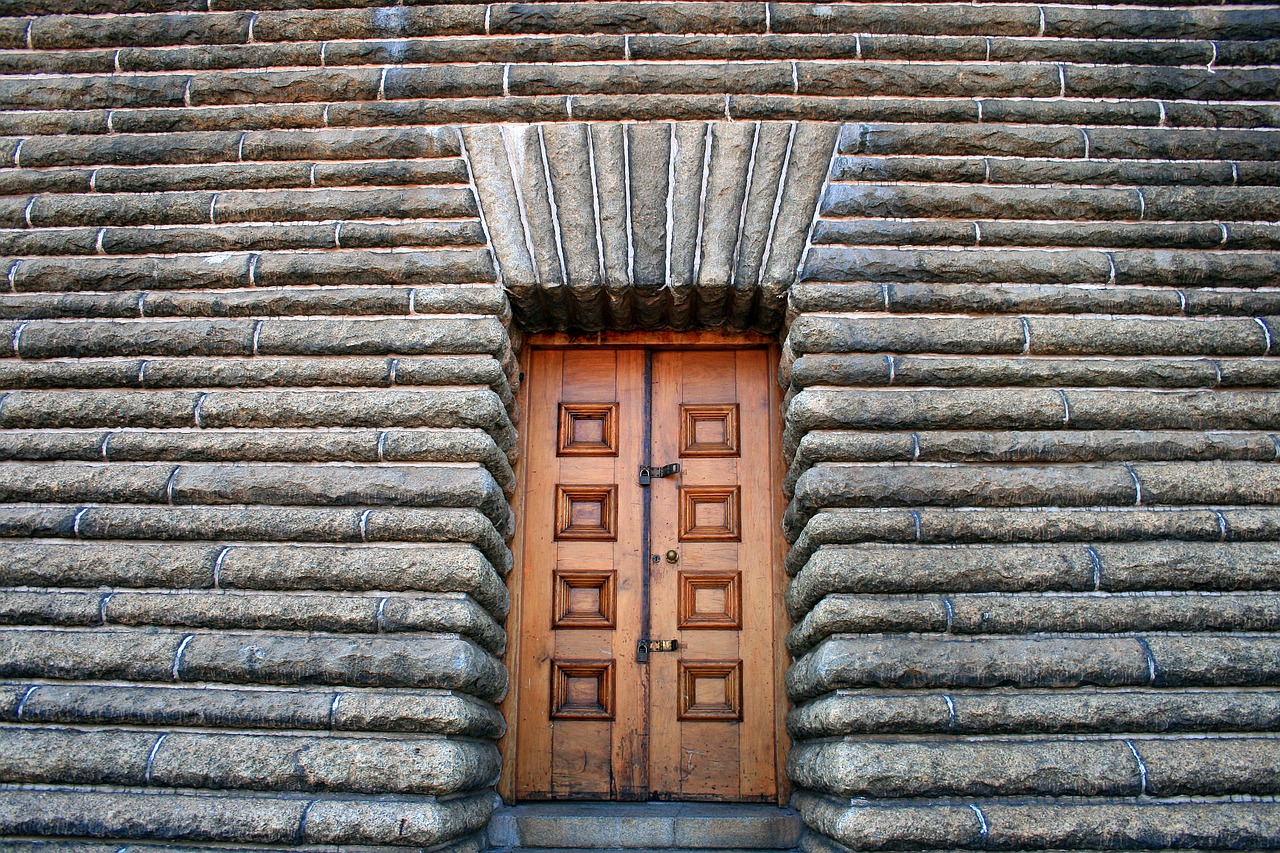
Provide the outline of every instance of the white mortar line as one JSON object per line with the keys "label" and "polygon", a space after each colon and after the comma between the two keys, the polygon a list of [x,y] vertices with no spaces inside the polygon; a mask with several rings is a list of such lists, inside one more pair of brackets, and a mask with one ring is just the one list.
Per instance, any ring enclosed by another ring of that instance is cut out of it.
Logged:
{"label": "white mortar line", "polygon": [[789,123],[788,139],[783,161],[779,176],[773,207],[771,214],[760,265],[760,278],[762,281],[772,253],[773,239],[780,210],[795,136],[797,131],[798,123],[793,121]]}
{"label": "white mortar line", "polygon": [[220,589],[221,577],[221,569],[224,561],[231,549],[231,546],[224,546],[220,551],[214,563],[212,571],[213,589]]}
{"label": "white mortar line", "polygon": [[90,507],[82,507],[75,515],[73,521],[73,538],[79,541],[82,537],[80,531],[80,526],[83,516],[89,511]]}
{"label": "white mortar line", "polygon": [[1085,550],[1091,561],[1092,569],[1092,578],[1094,591],[1101,591],[1102,577],[1102,564],[1100,556],[1092,546],[1086,546]]}
{"label": "white mortar line", "polygon": [[[812,246],[812,235],[821,212],[823,199],[823,192],[820,188],[819,194],[810,223],[805,235],[805,243],[800,260],[795,271],[795,280],[799,281],[807,262],[807,257]],[[841,133],[837,132],[835,136],[824,174],[824,187],[829,183],[835,161],[839,151]]]}
{"label": "white mortar line", "polygon": [[732,257],[732,265],[730,271],[730,283],[737,283],[737,272],[739,268],[742,243],[745,230],[747,214],[749,208],[754,179],[754,170],[761,128],[761,122],[756,121],[748,164],[743,198],[740,210],[739,221]]}
{"label": "white mortar line", "polygon": [[[541,280],[537,257],[534,249],[531,232],[527,217],[526,205],[521,180],[524,171],[522,167],[517,170],[517,161],[514,156],[512,134],[516,132],[517,128],[507,125],[502,125],[500,131],[507,157],[508,165],[516,198],[522,229],[533,272],[534,282]],[[523,153],[521,153],[521,165],[523,161]]]}
{"label": "white mortar line", "polygon": [[1140,796],[1145,796],[1147,792],[1148,776],[1147,769],[1132,740],[1126,739],[1123,741],[1132,754],[1137,764],[1140,774],[1141,787],[1139,792]]}
{"label": "white mortar line", "polygon": [[985,843],[989,837],[989,827],[986,819],[980,807],[976,804],[970,804],[970,808],[977,817],[979,822],[980,834]]}
{"label": "white mortar line", "polygon": [[1126,464],[1126,467],[1132,479],[1135,486],[1136,495],[1135,500],[1135,506],[1141,506],[1142,502],[1142,491],[1140,481],[1132,464]]}
{"label": "white mortar line", "polygon": [[675,132],[675,122],[668,123],[669,151],[667,167],[668,175],[668,184],[666,196],[664,233],[665,237],[664,263],[665,275],[665,286],[669,287],[672,279],[671,257],[673,240],[672,231],[675,178],[675,164],[679,149],[679,144]]}
{"label": "white mortar line", "polygon": [[624,174],[625,218],[625,227],[627,238],[627,273],[629,286],[634,286],[634,245],[632,215],[632,202],[630,170],[630,148],[629,125],[623,125],[620,130],[622,137],[622,142]]}
{"label": "white mortar line", "polygon": [[195,634],[187,634],[181,642],[175,653],[173,664],[171,670],[172,679],[176,682],[179,680],[179,676],[182,656],[186,648],[194,638]]}
{"label": "white mortar line", "polygon": [[593,138],[590,125],[585,125],[584,130],[587,143],[588,166],[592,192],[592,200],[600,282],[603,286],[607,279],[607,275],[603,244],[602,223],[600,208],[599,190],[596,171],[596,164]]}
{"label": "white mortar line", "polygon": [[175,466],[167,479],[165,489],[166,497],[168,505],[173,505],[173,497],[175,478],[179,471],[181,466]]}
{"label": "white mortar line", "polygon": [[168,732],[164,732],[158,737],[151,749],[146,762],[144,774],[144,782],[147,786],[151,784],[154,760],[161,745],[168,736]]}
{"label": "white mortar line", "polygon": [[543,127],[540,123],[537,127],[538,143],[543,169],[543,173],[551,216],[551,222],[563,284],[567,288],[570,284],[564,252],[562,235],[558,215],[558,206],[556,202],[554,186],[549,165],[549,160],[545,144]]}
{"label": "white mortar line", "polygon": [[1230,528],[1227,519],[1221,510],[1213,510],[1216,516],[1220,527],[1220,541],[1224,542],[1228,541],[1230,534]]}
{"label": "white mortar line", "polygon": [[24,693],[15,710],[15,718],[20,721],[25,707],[31,695],[38,689],[40,685],[30,685]]}
{"label": "white mortar line", "polygon": [[[694,247],[694,261],[692,281],[695,287],[700,281],[707,194],[709,183],[709,176],[714,149],[714,124],[708,121],[704,137],[704,149],[698,211],[698,217],[696,235]],[[670,246],[671,234],[668,238]]]}

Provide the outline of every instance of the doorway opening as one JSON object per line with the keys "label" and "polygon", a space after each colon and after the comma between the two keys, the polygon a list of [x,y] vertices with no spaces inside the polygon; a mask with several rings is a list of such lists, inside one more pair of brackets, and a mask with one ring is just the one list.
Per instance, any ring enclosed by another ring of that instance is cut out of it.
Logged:
{"label": "doorway opening", "polygon": [[785,667],[781,515],[783,511],[780,409],[776,344],[762,336],[661,333],[533,336],[523,352],[523,433],[508,652],[513,688],[503,707],[510,729],[503,743],[504,767],[501,792],[508,802],[545,799],[785,802]]}

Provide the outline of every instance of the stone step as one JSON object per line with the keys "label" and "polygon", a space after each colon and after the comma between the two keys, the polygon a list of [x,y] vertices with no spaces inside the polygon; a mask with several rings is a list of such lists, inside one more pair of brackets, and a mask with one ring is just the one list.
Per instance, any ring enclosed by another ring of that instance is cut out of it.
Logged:
{"label": "stone step", "polygon": [[498,810],[490,824],[489,837],[494,850],[535,850],[545,853],[576,850],[626,850],[633,853],[661,850],[725,853],[748,850],[757,853],[790,850],[798,843],[802,824],[796,811],[764,805],[689,803],[530,803]]}

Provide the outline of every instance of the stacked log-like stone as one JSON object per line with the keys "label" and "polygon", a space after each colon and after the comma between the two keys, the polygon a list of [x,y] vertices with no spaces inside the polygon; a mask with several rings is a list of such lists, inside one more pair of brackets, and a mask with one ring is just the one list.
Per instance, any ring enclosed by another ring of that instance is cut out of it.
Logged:
{"label": "stacked log-like stone", "polygon": [[[496,284],[456,131],[432,128],[351,135],[342,131],[187,135],[191,150],[169,137],[57,138],[26,139],[28,162],[61,168],[0,170],[6,190],[58,188],[14,201],[0,243],[24,255],[8,263],[11,292],[0,303],[8,358],[0,361],[0,619],[0,719],[0,829],[9,835],[172,839],[282,844],[432,845],[477,835],[492,812],[503,719],[494,704],[507,690],[502,622],[507,609],[516,372],[505,295]],[[159,165],[79,167],[103,162]]]}
{"label": "stacked log-like stone", "polygon": [[846,125],[802,278],[792,291],[782,379],[788,384],[790,590],[794,750],[788,764],[807,823],[830,839],[809,838],[806,849],[1273,847],[1280,839],[1280,592],[1280,321],[1277,132],[887,125]]}
{"label": "stacked log-like stone", "polygon": [[[769,196],[780,119],[847,122],[786,332],[793,586],[792,764],[812,848],[1272,848],[1280,845],[1277,517],[1277,130],[1277,7],[991,3],[548,3],[369,8],[368,0],[0,0],[0,250],[9,291],[0,302],[9,358],[0,360],[0,529],[2,533],[0,835],[124,842],[427,846],[475,836],[493,804],[501,672],[516,370],[500,273],[532,325],[637,325],[661,258],[661,324],[772,326],[785,277],[771,280],[745,227],[792,221],[783,179]],[[584,247],[585,203],[599,204],[594,252],[533,266],[552,243],[527,236],[529,267],[502,265],[511,219],[483,220],[459,135],[438,124],[761,120],[748,157],[741,128],[677,125],[503,130],[508,166],[523,157],[570,206],[534,218],[559,247]],[[690,253],[690,197],[738,167],[749,163],[753,182],[711,199],[715,236]],[[581,173],[621,138],[638,140],[629,204],[616,204],[616,168]],[[610,214],[634,210],[625,279]],[[791,153],[824,161],[831,148],[793,145],[803,126],[786,128]],[[751,311],[734,317],[740,284],[761,285]]]}

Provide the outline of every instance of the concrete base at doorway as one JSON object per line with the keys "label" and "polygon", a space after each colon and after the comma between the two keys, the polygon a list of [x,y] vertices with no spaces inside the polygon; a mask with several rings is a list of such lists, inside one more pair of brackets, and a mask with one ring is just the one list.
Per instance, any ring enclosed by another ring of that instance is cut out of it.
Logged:
{"label": "concrete base at doorway", "polygon": [[676,850],[709,853],[730,853],[736,851],[767,853],[792,850],[798,845],[802,826],[797,812],[766,805],[691,803],[627,803],[565,802],[525,804],[498,810],[489,826],[491,849],[545,853],[580,850],[626,850],[632,853],[661,850]]}

